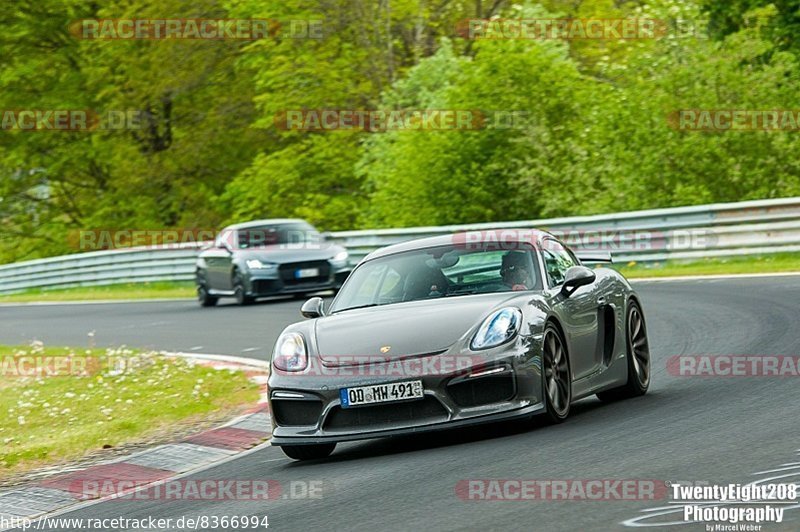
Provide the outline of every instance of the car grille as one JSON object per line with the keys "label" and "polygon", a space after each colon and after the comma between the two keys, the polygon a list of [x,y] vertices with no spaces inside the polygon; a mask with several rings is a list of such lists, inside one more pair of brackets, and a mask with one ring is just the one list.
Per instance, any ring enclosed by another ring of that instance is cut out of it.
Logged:
{"label": "car grille", "polygon": [[477,378],[449,385],[447,389],[449,394],[458,405],[464,407],[470,407],[506,401],[512,398],[515,393],[515,388],[513,374],[508,373],[501,375],[492,375],[481,378]]}
{"label": "car grille", "polygon": [[259,279],[252,281],[252,290],[254,294],[269,294],[275,292],[277,289],[277,282],[273,280],[267,280]]}
{"label": "car grille", "polygon": [[428,396],[421,400],[408,402],[343,409],[337,406],[333,408],[324,423],[324,429],[379,428],[383,426],[390,426],[396,424],[407,424],[422,421],[447,420],[447,411],[437,399]]}
{"label": "car grille", "polygon": [[322,412],[322,402],[315,400],[279,400],[273,399],[271,402],[272,413],[276,422],[280,426],[305,426],[316,425]]}
{"label": "car grille", "polygon": [[[293,263],[283,264],[279,266],[279,276],[285,286],[293,286],[309,284],[318,284],[329,280],[330,274],[330,264],[326,261],[306,261]],[[300,269],[309,269],[314,268],[319,269],[319,275],[314,277],[309,277],[298,279],[295,276],[296,271]]]}

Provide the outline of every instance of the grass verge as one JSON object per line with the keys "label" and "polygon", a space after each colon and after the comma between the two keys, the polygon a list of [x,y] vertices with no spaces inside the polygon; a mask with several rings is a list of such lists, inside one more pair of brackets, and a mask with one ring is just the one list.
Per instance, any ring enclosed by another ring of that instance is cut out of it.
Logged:
{"label": "grass verge", "polygon": [[664,263],[656,263],[640,264],[634,263],[613,265],[629,278],[639,278],[712,275],[800,272],[800,253],[778,253],[766,255],[739,257],[705,259],[694,261],[672,261]]}
{"label": "grass verge", "polygon": [[61,347],[43,347],[39,342],[28,346],[0,346],[0,479],[39,467],[80,458],[91,452],[146,440],[159,432],[169,434],[176,424],[238,414],[258,399],[258,387],[240,371],[216,370],[192,364],[184,359],[166,358],[151,352],[138,352],[126,349],[77,349]]}
{"label": "grass verge", "polygon": [[163,282],[119,284],[93,287],[79,287],[48,290],[36,289],[8,295],[0,295],[0,303],[50,302],[67,301],[86,301],[109,300],[179,298],[193,298],[196,294],[195,284],[191,281],[185,282]]}

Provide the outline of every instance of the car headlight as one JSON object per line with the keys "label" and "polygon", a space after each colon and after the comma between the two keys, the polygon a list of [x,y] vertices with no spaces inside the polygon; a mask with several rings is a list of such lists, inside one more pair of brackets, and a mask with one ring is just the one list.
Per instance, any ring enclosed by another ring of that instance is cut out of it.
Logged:
{"label": "car headlight", "polygon": [[263,262],[258,259],[246,259],[246,264],[249,269],[269,269],[275,267],[274,263]]}
{"label": "car headlight", "polygon": [[522,313],[518,308],[512,307],[506,307],[493,313],[485,319],[473,338],[470,345],[471,349],[476,350],[486,349],[500,345],[511,339],[517,334],[522,318]]}
{"label": "car headlight", "polygon": [[342,251],[338,253],[331,259],[334,262],[344,262],[348,259],[349,255],[350,254],[346,251]]}
{"label": "car headlight", "polygon": [[276,368],[283,371],[292,372],[304,370],[308,364],[308,355],[303,336],[297,333],[287,333],[280,336],[276,344],[273,356],[273,363]]}

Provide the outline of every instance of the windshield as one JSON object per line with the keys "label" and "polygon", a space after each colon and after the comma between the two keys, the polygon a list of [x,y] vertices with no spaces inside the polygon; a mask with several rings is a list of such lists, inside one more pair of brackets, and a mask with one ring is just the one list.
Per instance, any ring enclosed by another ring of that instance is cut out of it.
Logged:
{"label": "windshield", "polygon": [[529,249],[478,249],[472,250],[449,246],[444,246],[395,254],[367,262],[356,269],[347,280],[332,306],[331,312],[410,301],[465,295],[543,289],[536,257]]}
{"label": "windshield", "polygon": [[250,227],[238,230],[237,235],[238,248],[242,249],[278,245],[306,244],[309,243],[318,244],[321,240],[320,235],[314,227],[308,224],[302,223],[290,223],[286,224],[279,224]]}

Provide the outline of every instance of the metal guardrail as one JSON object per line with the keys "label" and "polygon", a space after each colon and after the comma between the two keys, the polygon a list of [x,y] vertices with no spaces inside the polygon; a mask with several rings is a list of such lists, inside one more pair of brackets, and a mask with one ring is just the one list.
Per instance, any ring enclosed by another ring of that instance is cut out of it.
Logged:
{"label": "metal guardrail", "polygon": [[[332,234],[332,240],[350,249],[352,262],[356,262],[375,249],[411,239],[470,231],[541,228],[554,232],[574,248],[581,250],[610,250],[616,262],[653,262],[800,251],[800,197],[641,211],[614,214],[511,222],[339,232]],[[195,260],[204,243],[190,243],[179,246],[139,248],[90,252],[30,261],[0,266],[0,295],[36,288],[42,289],[105,285],[118,283],[193,280]]]}
{"label": "metal guardrail", "polygon": [[548,230],[558,235],[575,249],[603,249],[612,251],[615,262],[652,262],[781,252],[800,251],[800,198],[781,199],[651,210],[604,215],[509,222],[344,232],[334,233],[334,240],[348,247],[352,257],[359,260],[374,249],[410,239],[469,231],[540,228]]}

